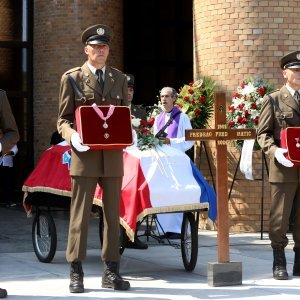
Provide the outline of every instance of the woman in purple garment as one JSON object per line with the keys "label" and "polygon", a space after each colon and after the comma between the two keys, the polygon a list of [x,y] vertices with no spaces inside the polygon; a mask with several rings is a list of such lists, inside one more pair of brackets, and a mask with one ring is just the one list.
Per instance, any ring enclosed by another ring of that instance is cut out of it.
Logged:
{"label": "woman in purple garment", "polygon": [[[185,129],[192,129],[190,121],[187,115],[179,110],[175,105],[178,96],[176,90],[170,87],[164,87],[160,92],[161,107],[164,111],[155,118],[154,127],[154,135],[160,132],[171,117],[173,120],[163,131],[164,134],[160,134],[160,139],[164,139],[164,143],[184,152],[188,150],[193,147],[195,141],[185,141]],[[183,213],[170,213],[157,215],[158,220],[163,229],[165,233],[167,238],[172,239],[180,239],[181,228]]]}

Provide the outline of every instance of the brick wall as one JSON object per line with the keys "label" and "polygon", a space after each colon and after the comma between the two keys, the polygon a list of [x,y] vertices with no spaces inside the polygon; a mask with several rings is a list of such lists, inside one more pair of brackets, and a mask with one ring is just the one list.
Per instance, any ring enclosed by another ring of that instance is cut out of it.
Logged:
{"label": "brick wall", "polygon": [[[217,0],[213,1],[207,0],[194,1],[193,7],[194,27],[194,81],[202,76],[209,76],[217,82],[216,90],[225,92],[229,104],[235,88],[245,79],[251,77],[259,77],[272,82],[277,89],[284,83],[279,66],[279,60],[285,53],[299,49],[300,27],[298,20],[300,12],[300,1],[277,1]],[[243,179],[235,181],[229,202],[230,224],[231,230],[244,230],[255,231],[260,230],[262,193],[262,184],[261,180],[251,181]],[[228,175],[229,183],[228,188],[230,188],[234,172],[239,158],[240,152],[234,147],[228,147]],[[270,199],[269,194],[269,187],[265,171],[263,206],[264,210],[263,215],[264,224],[263,229],[267,231]],[[254,176],[257,180],[262,177],[261,164],[261,153],[256,151],[253,155]],[[200,167],[206,177],[210,180],[210,176],[207,164],[204,159]],[[209,155],[214,169],[214,161],[215,151],[214,144],[210,142]],[[237,178],[245,178],[238,170]]]}
{"label": "brick wall", "polygon": [[[16,35],[14,31],[14,21],[13,6],[9,0],[0,0],[0,8],[2,17],[0,19],[0,41],[8,41],[6,40],[12,41],[16,39]],[[13,79],[14,74],[13,69],[13,54],[10,49],[0,48],[0,77],[8,81]],[[1,85],[0,88],[4,89]]]}
{"label": "brick wall", "polygon": [[50,139],[52,132],[56,130],[56,124],[58,108],[58,100],[60,80],[62,74],[69,69],[83,64],[86,59],[80,37],[83,30],[89,26],[100,23],[106,24],[112,27],[114,34],[110,49],[109,64],[117,68],[122,69],[123,65],[123,0],[82,0],[78,1],[72,0],[58,0],[54,1],[40,0],[34,2],[34,103],[34,139],[35,161],[39,158],[42,152],[49,147]]}

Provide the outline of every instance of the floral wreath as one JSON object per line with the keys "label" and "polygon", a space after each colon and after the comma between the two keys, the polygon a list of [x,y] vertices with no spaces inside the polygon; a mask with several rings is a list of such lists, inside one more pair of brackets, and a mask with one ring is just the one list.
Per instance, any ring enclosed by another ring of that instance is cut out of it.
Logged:
{"label": "floral wreath", "polygon": [[213,94],[215,85],[215,81],[212,80],[207,77],[203,77],[205,78],[186,84],[180,88],[176,105],[181,111],[187,114],[191,122],[192,127],[195,129],[203,129],[208,125],[209,121],[213,114],[213,110],[214,102]]}
{"label": "floral wreath", "polygon": [[[257,128],[258,126],[259,118],[264,96],[269,93],[273,90],[273,84],[264,82],[262,78],[248,78],[241,83],[237,88],[233,96],[231,105],[229,105],[226,116],[227,120],[227,123],[230,128]],[[237,143],[240,147],[242,145],[243,141],[237,141]]]}

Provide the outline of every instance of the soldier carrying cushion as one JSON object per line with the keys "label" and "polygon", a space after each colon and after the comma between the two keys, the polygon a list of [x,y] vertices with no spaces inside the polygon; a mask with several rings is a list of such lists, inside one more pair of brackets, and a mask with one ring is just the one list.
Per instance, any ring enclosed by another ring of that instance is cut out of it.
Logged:
{"label": "soldier carrying cushion", "polygon": [[103,188],[103,198],[104,230],[103,237],[102,258],[104,265],[104,270],[102,280],[102,287],[120,290],[128,290],[130,286],[129,282],[124,280],[119,274],[120,255],[119,250],[119,232],[120,228],[119,221],[119,205],[123,172],[123,153],[122,149],[102,150],[90,150],[88,146],[82,144],[82,140],[76,130],[75,117],[75,109],[82,105],[91,105],[95,103],[99,106],[103,105],[128,106],[127,77],[120,71],[105,64],[110,50],[109,44],[112,36],[112,30],[109,26],[98,24],[87,28],[83,31],[81,38],[84,45],[84,51],[87,56],[87,61],[80,67],[74,68],[66,72],[61,79],[59,102],[59,109],[57,125],[59,134],[69,143],[72,149],[72,156],[70,170],[72,182],[72,195],[70,211],[70,221],[66,257],[71,266],[69,288],[71,293],[84,293],[82,262],[86,256],[89,218],[97,182]]}
{"label": "soldier carrying cushion", "polygon": [[270,167],[269,170],[269,178],[272,202],[271,204],[269,226],[269,236],[273,253],[273,278],[279,280],[284,280],[288,279],[288,274],[286,268],[286,259],[284,250],[288,243],[288,239],[286,235],[289,225],[289,220],[293,206],[295,218],[292,231],[294,243],[294,250],[295,254],[293,272],[293,276],[300,276],[300,188],[299,173],[300,169],[283,155],[288,152],[280,146],[280,131],[286,127],[300,127],[300,121],[300,51],[294,51],[282,57],[280,61],[283,76],[286,80],[286,84],[281,88],[264,97],[264,101],[260,115],[257,134],[258,141],[263,150],[269,158]]}

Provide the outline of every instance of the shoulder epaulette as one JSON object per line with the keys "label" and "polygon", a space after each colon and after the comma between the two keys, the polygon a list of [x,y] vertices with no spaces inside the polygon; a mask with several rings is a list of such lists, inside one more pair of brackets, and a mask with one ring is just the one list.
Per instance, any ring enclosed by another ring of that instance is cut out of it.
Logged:
{"label": "shoulder epaulette", "polygon": [[275,89],[277,90],[270,91],[270,92],[265,95],[267,95],[280,91],[279,89]]}
{"label": "shoulder epaulette", "polygon": [[65,72],[65,74],[69,74],[74,72],[77,71],[81,70],[81,67],[76,67],[74,68],[73,68]]}
{"label": "shoulder epaulette", "polygon": [[112,67],[110,68],[125,75],[122,71],[114,67]]}

